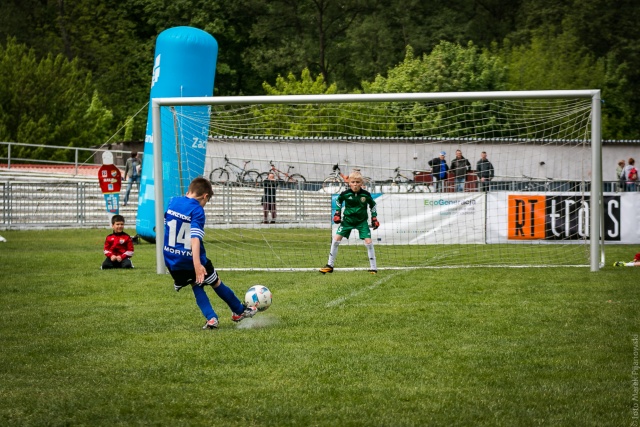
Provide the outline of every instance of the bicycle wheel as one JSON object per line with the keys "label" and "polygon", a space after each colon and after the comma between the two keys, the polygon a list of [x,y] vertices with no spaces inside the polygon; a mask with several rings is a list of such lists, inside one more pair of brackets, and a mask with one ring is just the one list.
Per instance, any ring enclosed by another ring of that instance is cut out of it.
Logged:
{"label": "bicycle wheel", "polygon": [[261,181],[259,178],[261,174],[256,170],[250,170],[245,172],[242,176],[242,180],[241,181],[242,185],[253,187],[256,187],[260,185]]}
{"label": "bicycle wheel", "polygon": [[332,193],[334,194],[342,192],[344,189],[344,182],[341,178],[337,177],[329,177],[324,180],[322,184],[322,188],[325,193]]}
{"label": "bicycle wheel", "polygon": [[258,175],[256,182],[260,187],[262,184],[262,182],[268,179],[269,172],[263,172]]}
{"label": "bicycle wheel", "polygon": [[211,171],[211,172],[209,176],[209,181],[214,184],[218,184],[223,185],[227,184],[229,181],[229,171],[224,168],[216,168]]}
{"label": "bicycle wheel", "polygon": [[403,190],[407,192],[413,192],[414,190],[413,181],[405,176],[403,175],[399,175],[393,178],[393,185],[399,186],[398,191],[403,192]]}
{"label": "bicycle wheel", "polygon": [[401,185],[401,184],[405,185],[411,183],[412,181],[406,177],[402,175],[400,175],[395,177],[394,176],[393,183],[396,184]]}
{"label": "bicycle wheel", "polygon": [[287,180],[288,188],[297,189],[297,188],[304,189],[306,181],[306,178],[300,174],[293,174],[289,176]]}
{"label": "bicycle wheel", "polygon": [[369,177],[363,177],[363,187],[370,192],[374,192],[375,190],[375,186],[376,184],[373,178]]}

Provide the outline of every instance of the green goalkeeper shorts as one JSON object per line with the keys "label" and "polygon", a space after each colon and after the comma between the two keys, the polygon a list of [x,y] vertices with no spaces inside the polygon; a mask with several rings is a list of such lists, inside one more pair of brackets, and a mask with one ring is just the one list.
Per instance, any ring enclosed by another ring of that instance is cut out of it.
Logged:
{"label": "green goalkeeper shorts", "polygon": [[359,238],[362,239],[371,238],[371,234],[369,226],[366,220],[356,225],[349,225],[341,223],[337,229],[336,234],[340,235],[346,238],[349,238],[351,231],[355,229],[358,230]]}

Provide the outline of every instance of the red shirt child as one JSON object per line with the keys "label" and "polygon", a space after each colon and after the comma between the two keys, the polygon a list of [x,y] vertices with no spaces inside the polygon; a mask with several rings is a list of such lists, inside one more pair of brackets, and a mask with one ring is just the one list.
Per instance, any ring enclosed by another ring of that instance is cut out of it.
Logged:
{"label": "red shirt child", "polygon": [[134,254],[134,248],[132,239],[128,234],[124,232],[124,225],[125,221],[123,216],[118,214],[113,216],[111,221],[112,225],[113,233],[108,235],[105,240],[104,247],[104,254],[106,258],[102,264],[102,269],[123,268],[134,268],[130,259]]}

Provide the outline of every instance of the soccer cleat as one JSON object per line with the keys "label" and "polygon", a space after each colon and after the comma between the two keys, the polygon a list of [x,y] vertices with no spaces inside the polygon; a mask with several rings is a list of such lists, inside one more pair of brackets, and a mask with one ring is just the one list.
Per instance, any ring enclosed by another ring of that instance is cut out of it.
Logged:
{"label": "soccer cleat", "polygon": [[206,323],[203,327],[203,329],[217,329],[218,327],[219,322],[217,318],[214,317],[209,320]]}
{"label": "soccer cleat", "polygon": [[322,274],[331,273],[334,271],[333,267],[327,264],[327,265],[319,270]]}
{"label": "soccer cleat", "polygon": [[370,274],[375,275],[377,274],[377,270],[371,269],[369,270],[368,270]]}
{"label": "soccer cleat", "polygon": [[622,267],[626,264],[623,262],[617,261],[619,262],[614,262],[613,266],[616,267]]}
{"label": "soccer cleat", "polygon": [[249,307],[245,306],[243,313],[239,314],[232,313],[232,318],[231,316],[232,321],[237,322],[241,321],[245,318],[249,318],[254,316],[257,312],[257,308],[253,307]]}

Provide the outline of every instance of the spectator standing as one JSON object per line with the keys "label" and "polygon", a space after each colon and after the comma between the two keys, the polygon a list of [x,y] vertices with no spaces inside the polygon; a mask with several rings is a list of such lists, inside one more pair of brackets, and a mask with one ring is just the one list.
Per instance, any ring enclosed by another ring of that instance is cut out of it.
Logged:
{"label": "spectator standing", "polygon": [[455,182],[455,192],[463,192],[467,173],[470,171],[471,164],[466,158],[462,156],[461,150],[456,150],[456,158],[452,160],[450,169],[451,169],[454,176]]}
{"label": "spectator standing", "polygon": [[432,176],[435,181],[436,192],[442,192],[443,188],[442,182],[447,179],[447,175],[448,167],[445,160],[446,152],[441,150],[439,156],[429,161],[428,164],[432,169]]}
{"label": "spectator standing", "polygon": [[626,185],[626,191],[631,192],[636,191],[636,183],[638,179],[638,172],[635,166],[635,158],[629,158],[627,162],[628,163],[624,170]]}
{"label": "spectator standing", "polygon": [[478,160],[476,170],[479,182],[479,191],[485,191],[489,190],[489,182],[493,179],[494,175],[494,168],[491,162],[487,158],[487,154],[484,150],[481,154],[481,158]]}
{"label": "spectator standing", "polygon": [[275,223],[276,215],[276,192],[277,182],[274,173],[269,172],[267,179],[263,181],[263,185],[264,193],[262,197],[262,202],[264,219],[263,221],[264,225],[269,223],[268,218],[270,212],[271,216],[271,220],[270,223]]}
{"label": "spectator standing", "polygon": [[616,168],[616,176],[618,181],[617,184],[617,191],[622,193],[625,189],[625,176],[624,172],[625,168],[625,160],[620,160]]}
{"label": "spectator standing", "polygon": [[123,203],[123,207],[127,205],[130,193],[134,183],[135,182],[139,192],[140,187],[141,161],[138,157],[137,151],[132,151],[131,156],[126,162],[125,169],[124,178],[125,182],[128,179],[127,187]]}

